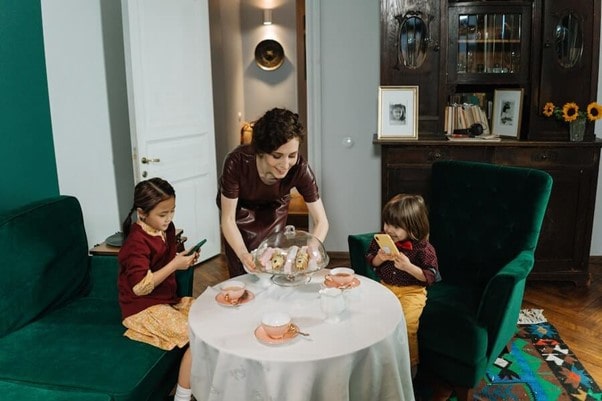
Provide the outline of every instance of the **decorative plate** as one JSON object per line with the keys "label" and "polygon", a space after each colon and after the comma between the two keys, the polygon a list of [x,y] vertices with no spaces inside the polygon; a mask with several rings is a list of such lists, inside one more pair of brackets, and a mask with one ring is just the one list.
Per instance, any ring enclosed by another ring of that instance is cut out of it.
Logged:
{"label": "decorative plate", "polygon": [[279,42],[271,39],[266,39],[257,44],[255,51],[255,60],[258,66],[263,69],[269,71],[279,68],[284,63],[284,51]]}

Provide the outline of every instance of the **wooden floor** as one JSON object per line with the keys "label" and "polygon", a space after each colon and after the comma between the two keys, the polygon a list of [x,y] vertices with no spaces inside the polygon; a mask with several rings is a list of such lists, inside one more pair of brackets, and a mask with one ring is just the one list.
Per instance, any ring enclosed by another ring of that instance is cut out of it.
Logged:
{"label": "wooden floor", "polygon": [[[551,324],[557,328],[562,338],[579,359],[598,385],[602,385],[602,342],[600,338],[602,331],[602,257],[592,257],[590,264],[590,270],[592,274],[592,285],[588,288],[580,288],[571,283],[561,282],[528,282],[523,303],[523,308],[530,308],[543,309],[545,316]],[[203,292],[207,286],[212,286],[228,278],[225,257],[219,255],[201,264],[195,271],[194,293],[196,297]],[[344,253],[334,256],[330,255],[330,263],[328,267],[341,266],[349,266],[349,259]]]}

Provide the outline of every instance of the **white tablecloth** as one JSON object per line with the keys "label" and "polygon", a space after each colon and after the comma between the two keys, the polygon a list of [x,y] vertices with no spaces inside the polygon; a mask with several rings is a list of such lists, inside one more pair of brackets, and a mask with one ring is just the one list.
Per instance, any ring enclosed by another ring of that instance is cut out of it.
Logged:
{"label": "white tablecloth", "polygon": [[[263,401],[413,400],[407,337],[404,319],[399,302],[389,290],[371,279],[359,277],[361,283],[358,287],[345,291],[347,309],[338,323],[327,323],[321,310],[319,295],[325,272],[321,271],[314,274],[310,283],[295,287],[283,287],[273,284],[264,287],[253,274],[237,277],[247,282],[247,288],[255,294],[254,300],[235,308],[219,305],[215,300],[218,290],[210,287],[193,303],[189,318],[193,362],[192,369],[192,391],[198,401]],[[258,341],[254,334],[263,314],[269,311],[287,311],[301,331],[310,333],[309,337],[298,336],[288,343],[279,345],[266,345]]]}

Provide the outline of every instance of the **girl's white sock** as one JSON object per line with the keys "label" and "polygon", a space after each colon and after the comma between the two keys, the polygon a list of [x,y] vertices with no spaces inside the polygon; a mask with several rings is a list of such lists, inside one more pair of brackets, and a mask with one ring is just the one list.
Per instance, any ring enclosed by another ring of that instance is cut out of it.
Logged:
{"label": "girl's white sock", "polygon": [[182,387],[178,384],[176,388],[175,396],[174,397],[174,401],[190,401],[191,399],[192,394],[191,389],[189,389]]}

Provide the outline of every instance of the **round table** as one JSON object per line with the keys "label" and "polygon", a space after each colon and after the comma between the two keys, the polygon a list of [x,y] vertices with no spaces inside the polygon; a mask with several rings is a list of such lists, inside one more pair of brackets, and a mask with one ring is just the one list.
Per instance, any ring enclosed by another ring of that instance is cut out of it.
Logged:
{"label": "round table", "polygon": [[[284,287],[260,281],[253,275],[240,276],[235,279],[245,281],[255,298],[237,307],[222,306],[216,301],[219,285],[208,288],[194,303],[189,314],[190,340],[193,360],[191,377],[193,394],[198,401],[244,401],[262,400],[269,401],[414,400],[406,328],[399,300],[380,283],[359,275],[360,286],[344,291],[347,307],[338,323],[327,323],[320,306],[320,293],[327,271],[322,270],[314,274],[308,284],[292,287]],[[288,312],[301,331],[309,333],[308,337],[299,335],[289,342],[278,345],[267,345],[259,341],[254,334],[263,314],[270,311]]]}

